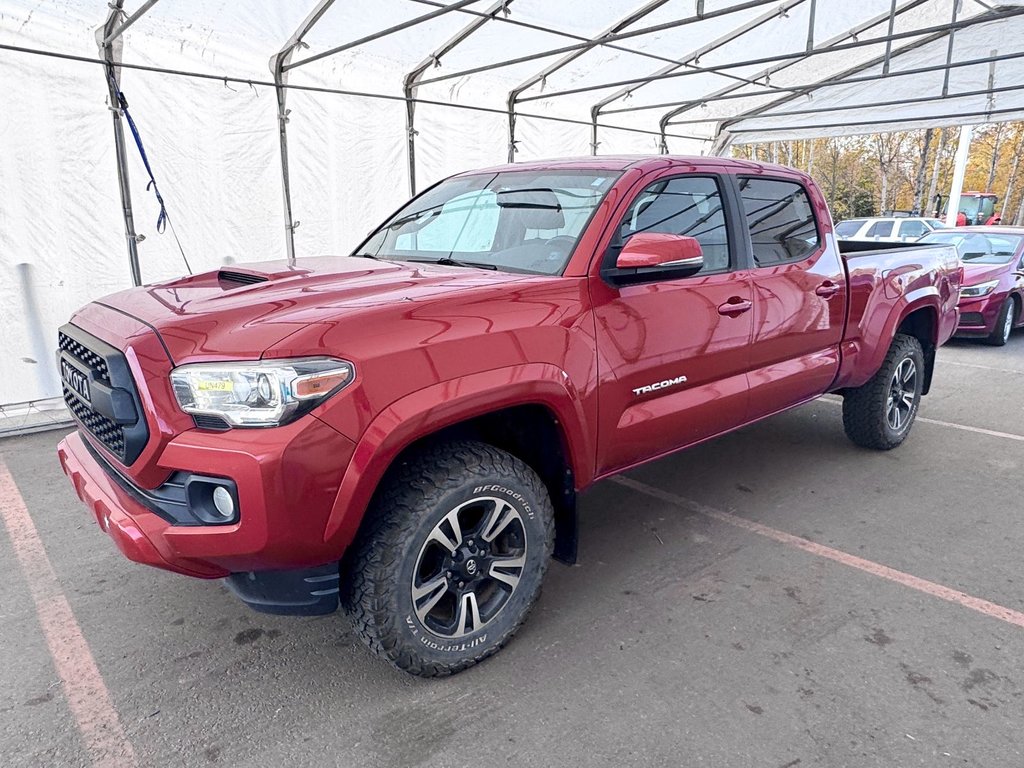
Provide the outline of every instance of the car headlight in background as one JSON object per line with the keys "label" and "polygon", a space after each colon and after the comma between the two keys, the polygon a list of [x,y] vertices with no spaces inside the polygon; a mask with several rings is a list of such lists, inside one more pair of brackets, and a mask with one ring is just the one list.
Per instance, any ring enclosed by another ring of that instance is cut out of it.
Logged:
{"label": "car headlight in background", "polygon": [[355,372],[352,363],[336,359],[322,358],[285,359],[244,362],[207,363],[183,365],[171,371],[171,380],[176,398],[182,410],[189,414],[218,416],[232,426],[251,427],[268,427],[287,423],[307,412],[347,385],[354,379]]}
{"label": "car headlight in background", "polygon": [[960,291],[960,298],[974,298],[984,296],[994,291],[998,285],[999,280],[995,280],[971,286],[963,286]]}

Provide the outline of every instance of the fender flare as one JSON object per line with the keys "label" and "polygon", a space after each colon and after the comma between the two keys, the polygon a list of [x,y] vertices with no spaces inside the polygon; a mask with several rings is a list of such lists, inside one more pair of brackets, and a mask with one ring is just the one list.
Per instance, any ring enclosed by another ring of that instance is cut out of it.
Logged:
{"label": "fender flare", "polygon": [[579,394],[564,371],[555,365],[537,363],[489,370],[438,383],[405,395],[379,413],[361,435],[344,474],[324,531],[324,541],[341,553],[354,539],[369,504],[383,476],[397,456],[413,443],[442,429],[485,414],[521,405],[540,405],[548,408],[555,416],[566,444],[567,458],[578,482],[587,483],[594,473],[595,448]]}

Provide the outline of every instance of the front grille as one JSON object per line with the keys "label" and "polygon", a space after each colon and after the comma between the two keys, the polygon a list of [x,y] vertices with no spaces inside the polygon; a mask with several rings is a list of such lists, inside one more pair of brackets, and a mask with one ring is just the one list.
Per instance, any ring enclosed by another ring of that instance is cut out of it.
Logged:
{"label": "front grille", "polygon": [[63,351],[67,352],[81,362],[93,372],[99,380],[110,385],[109,370],[106,361],[98,354],[87,348],[82,344],[63,332],[59,332],[59,348]]}
{"label": "front grille", "polygon": [[982,314],[977,312],[969,312],[967,313],[962,313],[960,317],[959,324],[961,326],[984,326],[984,319]]}
{"label": "front grille", "polygon": [[63,397],[66,405],[74,417],[83,426],[109,450],[120,458],[124,459],[125,449],[124,431],[122,427],[103,415],[93,410],[86,404],[76,397],[66,385],[63,388]]}
{"label": "front grille", "polygon": [[[133,377],[122,352],[74,325],[68,324],[60,328],[58,337],[59,357],[58,367],[63,376],[68,375],[71,380],[62,381],[62,393],[65,404],[82,429],[94,438],[125,465],[130,465],[138,458],[148,439],[148,431]],[[64,365],[78,370],[64,374]],[[85,379],[88,384],[79,385],[79,379]]]}

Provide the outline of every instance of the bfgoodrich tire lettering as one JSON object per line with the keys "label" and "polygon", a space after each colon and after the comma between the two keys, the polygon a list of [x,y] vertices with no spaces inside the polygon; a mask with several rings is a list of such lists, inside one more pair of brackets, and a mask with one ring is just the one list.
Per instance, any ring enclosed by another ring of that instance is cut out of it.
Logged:
{"label": "bfgoodrich tire lettering", "polygon": [[458,672],[495,653],[513,636],[536,600],[552,553],[554,533],[553,512],[545,486],[529,465],[487,444],[467,441],[440,445],[414,456],[389,474],[367,513],[367,526],[357,541],[349,563],[343,600],[357,633],[372,650],[402,670],[422,676],[441,676]]}
{"label": "bfgoodrich tire lettering", "polygon": [[889,450],[901,444],[909,433],[917,413],[922,392],[925,371],[923,351],[917,338],[897,333],[878,372],[863,386],[845,392],[843,404],[843,418],[844,428],[849,439],[859,446],[882,450]]}

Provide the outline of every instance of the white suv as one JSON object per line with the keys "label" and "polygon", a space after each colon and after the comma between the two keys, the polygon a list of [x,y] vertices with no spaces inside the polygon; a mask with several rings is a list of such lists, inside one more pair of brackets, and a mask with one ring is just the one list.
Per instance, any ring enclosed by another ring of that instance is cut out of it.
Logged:
{"label": "white suv", "polygon": [[905,242],[914,241],[934,230],[946,226],[941,220],[933,218],[904,217],[902,218],[871,218],[851,219],[840,222],[835,227],[836,236],[840,239],[849,240],[891,242]]}

